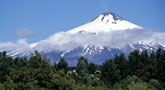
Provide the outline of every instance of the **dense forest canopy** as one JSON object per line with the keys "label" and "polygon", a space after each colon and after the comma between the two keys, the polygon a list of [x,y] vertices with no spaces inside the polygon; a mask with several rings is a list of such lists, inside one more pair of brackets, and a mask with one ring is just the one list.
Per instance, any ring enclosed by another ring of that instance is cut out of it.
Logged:
{"label": "dense forest canopy", "polygon": [[155,52],[149,53],[146,50],[139,54],[138,50],[132,51],[127,59],[124,54],[116,55],[114,59],[110,59],[105,61],[102,65],[97,65],[94,63],[89,63],[87,59],[81,56],[78,60],[77,67],[71,69],[63,56],[59,62],[52,65],[50,64],[49,59],[45,56],[41,56],[39,52],[35,51],[34,55],[32,55],[29,59],[25,58],[18,58],[20,57],[14,58],[7,56],[7,52],[0,52],[0,89],[3,90],[164,90],[165,88],[165,50],[159,49]]}

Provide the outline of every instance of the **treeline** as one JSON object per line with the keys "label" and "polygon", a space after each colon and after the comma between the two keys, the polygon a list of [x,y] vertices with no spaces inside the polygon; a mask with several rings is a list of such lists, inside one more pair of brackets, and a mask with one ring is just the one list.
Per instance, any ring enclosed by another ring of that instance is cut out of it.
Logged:
{"label": "treeline", "polygon": [[114,59],[110,59],[105,61],[102,65],[97,65],[91,62],[89,64],[88,60],[83,57],[80,57],[77,64],[76,70],[75,72],[74,68],[68,67],[68,65],[64,58],[61,58],[57,64],[51,65],[49,59],[45,56],[43,57],[36,51],[29,59],[25,58],[13,58],[7,55],[5,51],[0,53],[0,90],[165,90],[165,51],[159,48],[156,52],[152,51],[149,55],[147,51],[140,53],[136,50],[131,52],[127,59],[124,54],[116,55]]}

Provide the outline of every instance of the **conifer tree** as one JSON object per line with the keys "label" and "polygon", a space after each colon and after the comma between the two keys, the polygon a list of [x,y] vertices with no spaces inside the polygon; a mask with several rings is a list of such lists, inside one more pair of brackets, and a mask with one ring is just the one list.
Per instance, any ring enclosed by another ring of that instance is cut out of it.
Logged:
{"label": "conifer tree", "polygon": [[77,72],[84,71],[86,72],[87,70],[88,64],[87,59],[86,59],[83,57],[82,57],[78,60],[77,67]]}
{"label": "conifer tree", "polygon": [[31,56],[29,61],[30,65],[30,67],[37,68],[39,68],[41,65],[42,58],[39,52],[37,51],[35,51],[35,55]]}
{"label": "conifer tree", "polygon": [[88,69],[88,70],[90,74],[95,74],[93,73],[99,69],[98,65],[95,64],[91,62],[90,64],[89,62]]}
{"label": "conifer tree", "polygon": [[57,66],[58,70],[64,69],[65,73],[67,72],[69,68],[68,69],[68,64],[65,60],[64,57],[62,57],[59,62]]}
{"label": "conifer tree", "polygon": [[103,64],[102,68],[101,69],[103,81],[108,84],[112,84],[111,85],[115,83],[120,80],[120,71],[118,70],[116,65],[115,65],[113,60],[112,59],[110,60],[106,60]]}
{"label": "conifer tree", "polygon": [[128,67],[129,71],[129,75],[137,75],[137,70],[139,67],[139,65],[137,65],[139,62],[140,58],[139,51],[137,50],[135,50],[129,53],[131,54],[128,56],[128,61],[129,69]]}
{"label": "conifer tree", "polygon": [[165,51],[163,51],[162,54],[161,54],[157,64],[158,74],[159,77],[158,77],[161,82],[165,82]]}
{"label": "conifer tree", "polygon": [[116,69],[120,70],[121,79],[125,78],[128,74],[128,70],[127,72],[128,66],[127,61],[124,55],[124,53],[120,54],[118,57],[117,53],[114,59],[114,62],[116,65],[117,66]]}

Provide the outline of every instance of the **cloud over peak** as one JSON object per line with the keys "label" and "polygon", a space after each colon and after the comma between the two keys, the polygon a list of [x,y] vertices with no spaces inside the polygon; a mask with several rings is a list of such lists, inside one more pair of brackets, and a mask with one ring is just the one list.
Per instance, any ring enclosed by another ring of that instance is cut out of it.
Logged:
{"label": "cloud over peak", "polygon": [[34,48],[39,51],[42,52],[47,52],[56,51],[63,52],[61,51],[71,50],[88,44],[89,45],[93,45],[97,47],[104,46],[114,48],[124,48],[126,45],[131,44],[135,44],[140,41],[142,41],[149,45],[150,45],[151,42],[156,44],[157,43],[164,46],[165,44],[165,33],[163,32],[156,32],[146,29],[136,29],[134,30],[115,31],[107,32],[102,32],[97,34],[89,33],[81,33],[73,34],[66,32],[62,32],[56,33],[53,35],[44,40],[42,40],[33,44],[28,44],[26,41],[26,39],[21,39],[16,42],[18,43],[6,42],[0,42],[0,51],[15,51],[21,53],[26,52],[28,53],[29,51],[32,52]]}
{"label": "cloud over peak", "polygon": [[56,51],[60,51],[71,50],[78,47],[83,46],[87,44],[88,44],[96,46],[105,46],[113,48],[123,48],[128,44],[134,44],[140,41],[142,41],[149,45],[150,42],[157,43],[163,45],[165,45],[165,33],[155,32],[152,31],[147,29],[135,29],[133,30],[116,31],[106,32],[102,32],[97,34],[87,33],[83,33],[71,34],[67,32],[60,32],[55,34],[51,36],[45,40],[38,42],[37,46],[36,44],[36,49],[40,50],[38,51],[50,52],[55,50]]}

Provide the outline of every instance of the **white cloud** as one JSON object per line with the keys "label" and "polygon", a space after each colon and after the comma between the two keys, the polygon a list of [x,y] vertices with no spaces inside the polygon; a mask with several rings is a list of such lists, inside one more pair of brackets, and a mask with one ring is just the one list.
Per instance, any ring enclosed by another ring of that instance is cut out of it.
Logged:
{"label": "white cloud", "polygon": [[8,53],[10,56],[11,53],[16,54],[16,53],[19,54],[23,52],[23,53],[30,54],[29,52],[33,52],[33,50],[30,46],[26,41],[25,39],[21,39],[19,40],[15,43],[9,42],[1,42],[0,45],[0,52],[5,51],[10,52]]}
{"label": "white cloud", "polygon": [[27,45],[26,39],[20,39],[16,42],[19,44]]}
{"label": "white cloud", "polygon": [[14,34],[16,37],[21,38],[27,38],[35,36],[35,33],[29,30],[25,29],[19,29],[15,31]]}
{"label": "white cloud", "polygon": [[14,49],[15,47],[14,43],[10,42],[0,42],[0,52],[5,51],[9,51]]}
{"label": "white cloud", "polygon": [[[35,48],[39,51],[50,52],[56,50],[56,51],[60,51],[71,50],[71,49],[79,47],[83,45],[89,44],[97,46],[103,46],[114,47],[123,48],[126,44],[130,43],[134,43],[140,41],[144,41],[147,43],[153,42],[154,43],[158,43],[162,45],[165,45],[165,33],[159,32],[152,32],[154,31],[143,29],[145,30],[132,30],[116,31],[101,33],[97,34],[93,34],[89,33],[84,34],[78,33],[80,34],[71,34],[67,32],[60,32],[53,35],[48,38],[49,39],[43,40],[34,45],[36,46]],[[0,51],[14,51],[12,50],[19,52],[26,52],[33,51],[33,49],[29,46],[32,46],[32,44],[28,44],[25,39],[20,39],[22,40],[18,40],[17,43],[8,42],[2,43],[0,43]]]}
{"label": "white cloud", "polygon": [[45,40],[39,42],[37,46],[36,47],[39,51],[43,51],[48,52],[55,50],[63,51],[68,50],[84,45],[89,44],[97,46],[101,46],[116,47],[123,48],[126,44],[130,43],[134,43],[140,41],[144,41],[147,43],[152,42],[157,43],[161,43],[159,44],[165,45],[165,33],[153,32],[154,31],[143,29],[145,30],[134,30],[116,31],[108,32],[96,34],[80,34],[82,33],[76,34],[71,34],[67,32],[61,32],[57,33]]}

